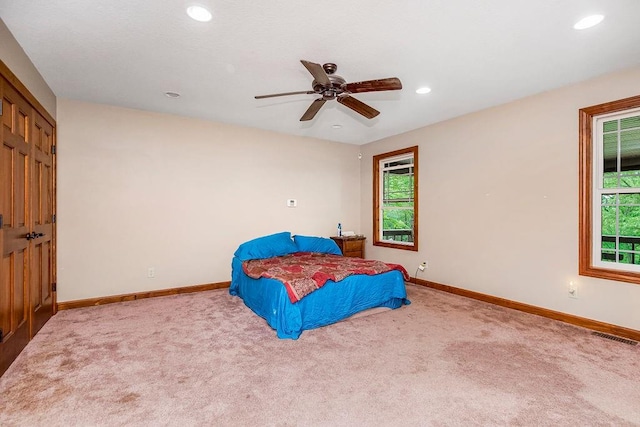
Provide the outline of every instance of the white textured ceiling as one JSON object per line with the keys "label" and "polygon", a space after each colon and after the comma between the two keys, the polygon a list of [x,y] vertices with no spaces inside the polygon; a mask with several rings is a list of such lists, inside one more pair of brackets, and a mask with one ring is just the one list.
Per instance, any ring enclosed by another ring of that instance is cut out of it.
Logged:
{"label": "white textured ceiling", "polygon": [[[276,0],[266,1],[196,0],[213,11],[213,20],[205,24],[191,20],[184,11],[193,1],[145,0],[0,0],[0,16],[58,97],[157,111],[348,143],[361,144],[613,71],[640,64],[640,0],[423,0],[389,1],[355,0]],[[254,95],[311,89],[312,78],[299,59],[320,63],[333,62],[339,66],[337,73],[350,82],[398,76],[404,85],[403,91],[358,94],[353,96],[379,110],[382,114],[369,121],[334,101],[327,102],[312,122],[298,121],[317,94],[255,100]],[[591,29],[576,32],[571,26],[579,19],[594,12],[606,15],[603,23]],[[429,95],[417,95],[414,90],[423,85],[433,88]],[[168,99],[164,94],[167,90],[181,93],[180,99]]]}

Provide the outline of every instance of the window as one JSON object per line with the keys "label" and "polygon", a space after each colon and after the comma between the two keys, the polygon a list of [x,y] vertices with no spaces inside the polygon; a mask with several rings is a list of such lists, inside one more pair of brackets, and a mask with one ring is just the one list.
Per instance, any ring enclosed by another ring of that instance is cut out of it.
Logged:
{"label": "window", "polygon": [[579,268],[582,275],[629,282],[640,284],[640,96],[580,109],[580,215]]}
{"label": "window", "polygon": [[418,250],[418,146],[408,148],[374,156],[373,160],[374,178],[374,245],[416,251]]}

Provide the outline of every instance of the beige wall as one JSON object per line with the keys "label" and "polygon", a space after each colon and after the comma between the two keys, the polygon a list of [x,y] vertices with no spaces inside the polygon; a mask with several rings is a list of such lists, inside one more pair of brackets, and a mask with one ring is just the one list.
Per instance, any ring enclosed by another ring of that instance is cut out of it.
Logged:
{"label": "beige wall", "polygon": [[3,21],[0,18],[0,58],[5,64],[19,79],[28,89],[55,120],[56,117],[56,99],[55,95],[30,60],[8,29]]}
{"label": "beige wall", "polygon": [[[239,244],[254,237],[281,231],[312,235],[332,236],[339,221],[345,228],[359,231],[360,196],[359,147],[161,114],[61,99],[58,105],[58,301],[65,301],[230,280],[230,265],[233,253]],[[298,208],[285,207],[287,198],[297,198]],[[148,267],[155,267],[155,279],[146,278]]]}
{"label": "beige wall", "polygon": [[[429,267],[419,278],[640,330],[640,285],[581,277],[578,273],[578,109],[639,94],[640,68],[636,68],[451,120],[362,146],[362,201],[361,222],[364,232],[372,234],[372,155],[418,144],[420,153],[419,190],[420,197],[419,224],[420,251],[416,253],[371,246],[371,238],[366,242],[369,257],[401,263],[414,275],[419,262],[429,260]],[[579,282],[579,299],[568,299],[567,288],[570,280]]]}

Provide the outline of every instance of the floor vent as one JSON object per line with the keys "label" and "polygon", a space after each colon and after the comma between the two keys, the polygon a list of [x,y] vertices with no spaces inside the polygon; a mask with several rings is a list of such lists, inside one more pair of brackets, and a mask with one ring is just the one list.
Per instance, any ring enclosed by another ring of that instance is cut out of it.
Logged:
{"label": "floor vent", "polygon": [[622,338],[612,335],[599,332],[592,332],[592,334],[600,337],[619,342],[624,343],[630,345],[636,345],[639,343],[638,342],[631,340],[623,338]]}

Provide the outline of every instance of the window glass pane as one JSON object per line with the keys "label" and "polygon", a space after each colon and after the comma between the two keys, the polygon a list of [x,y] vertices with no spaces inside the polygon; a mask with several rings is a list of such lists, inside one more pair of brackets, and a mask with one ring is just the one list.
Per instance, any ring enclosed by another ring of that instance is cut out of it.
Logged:
{"label": "window glass pane", "polygon": [[634,116],[632,117],[624,118],[620,120],[620,127],[622,130],[634,128],[640,128],[640,116]]}
{"label": "window glass pane", "polygon": [[616,248],[615,236],[602,236],[601,244],[601,248],[604,249],[610,249],[615,250]]}
{"label": "window glass pane", "polygon": [[627,172],[620,173],[619,180],[619,188],[640,188],[640,171],[636,172],[637,171],[631,171]]}
{"label": "window glass pane", "polygon": [[621,170],[625,172],[625,179],[621,180],[621,187],[640,187],[640,164],[640,128],[628,130],[620,132],[620,156]]}
{"label": "window glass pane", "polygon": [[616,256],[616,252],[614,251],[602,251],[601,258],[602,261],[611,262],[615,262]]}
{"label": "window glass pane", "polygon": [[633,244],[629,242],[624,242],[626,241],[621,240],[619,244],[619,247],[620,251],[629,251],[633,249]]}
{"label": "window glass pane", "polygon": [[602,206],[601,211],[601,232],[603,236],[615,236],[617,228],[617,206]]}
{"label": "window glass pane", "polygon": [[385,203],[384,206],[385,208],[390,207],[402,207],[409,208],[413,207],[413,202],[387,202],[389,203]]}
{"label": "window glass pane", "polygon": [[636,264],[636,265],[640,264],[640,252],[624,251],[620,251],[618,257],[619,258],[618,262],[624,264]]}
{"label": "window glass pane", "polygon": [[617,120],[614,120],[610,121],[604,122],[603,127],[604,132],[617,131],[618,127],[618,122]]}
{"label": "window glass pane", "polygon": [[622,236],[627,236],[640,237],[640,206],[621,206],[619,209],[619,234]]}
{"label": "window glass pane", "polygon": [[383,240],[391,240],[405,242],[413,242],[413,231],[414,213],[413,209],[383,209]]}
{"label": "window glass pane", "polygon": [[[605,173],[610,172],[618,172],[618,136],[617,132],[612,134],[607,134],[603,135],[603,170]],[[605,188],[610,188],[612,187],[607,187],[605,184]]]}
{"label": "window glass pane", "polygon": [[605,173],[603,179],[603,188],[618,188],[618,174],[614,172],[608,172],[610,173]]}
{"label": "window glass pane", "polygon": [[413,158],[404,158],[406,159],[392,160],[394,161],[384,162],[383,167],[385,169],[395,167],[401,165],[412,165],[413,163]]}
{"label": "window glass pane", "polygon": [[[640,206],[640,193],[633,193],[629,194],[620,194],[619,197],[619,204],[622,205],[636,205]],[[605,195],[604,194],[603,197],[603,201],[605,197]],[[615,203],[615,197],[614,199],[613,203]],[[609,196],[613,196],[611,195],[606,195]]]}
{"label": "window glass pane", "polygon": [[400,175],[393,172],[385,171],[384,174],[384,195],[385,201],[390,200],[413,200],[413,175]]}
{"label": "window glass pane", "polygon": [[[601,246],[602,250],[601,261],[613,262],[624,264],[635,264],[640,265],[640,192],[614,195],[606,194],[601,196]],[[617,200],[619,204],[615,205]]]}

